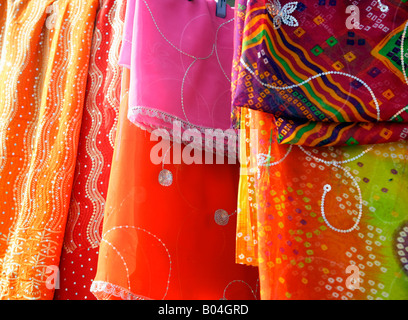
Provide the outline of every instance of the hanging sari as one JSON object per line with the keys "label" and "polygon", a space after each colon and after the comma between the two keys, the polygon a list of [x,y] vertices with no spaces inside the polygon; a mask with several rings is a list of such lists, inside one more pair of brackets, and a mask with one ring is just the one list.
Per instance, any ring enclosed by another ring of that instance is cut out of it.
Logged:
{"label": "hanging sari", "polygon": [[260,294],[262,299],[408,299],[407,230],[407,166],[408,146],[406,140],[407,105],[404,42],[408,10],[403,1],[362,1],[358,4],[360,12],[358,29],[347,29],[348,15],[344,3],[332,1],[286,3],[253,0],[238,2],[233,91],[234,122],[241,130],[241,174],[238,207],[236,262],[259,267],[260,276]]}
{"label": "hanging sari", "polygon": [[277,132],[270,114],[243,108],[242,113],[247,139],[251,141],[251,132],[259,130],[258,142],[251,145],[242,142],[241,155],[256,161],[261,158],[266,159],[256,167],[253,173],[242,168],[239,196],[239,208],[236,261],[240,263],[259,267],[261,294],[261,299],[408,299],[407,246],[408,219],[406,198],[407,192],[407,169],[408,145],[404,142],[379,144],[372,148],[365,146],[317,148],[281,145],[276,142]]}
{"label": "hanging sari", "polygon": [[59,289],[55,291],[54,299],[59,300],[76,299],[74,300],[96,299],[89,289],[96,272],[99,245],[101,237],[104,207],[108,186],[119,107],[120,96],[121,68],[118,63],[121,43],[126,1],[120,1],[106,0],[101,3],[96,18],[93,40],[91,49],[86,96],[79,141],[73,188],[65,233],[64,244],[59,267],[60,271]]}
{"label": "hanging sari", "polygon": [[[90,289],[98,299],[168,299],[172,300],[219,299],[256,299],[258,295],[258,269],[235,264],[234,260],[236,205],[239,165],[227,164],[228,160],[222,156],[222,164],[207,164],[179,162],[181,155],[190,152],[191,144],[186,146],[176,141],[170,142],[173,120],[184,120],[180,94],[180,86],[185,76],[186,92],[185,113],[195,121],[183,122],[182,129],[192,129],[204,125],[222,129],[229,128],[230,120],[229,111],[231,101],[229,91],[230,84],[220,70],[219,64],[232,58],[232,47],[213,45],[219,30],[230,26],[230,21],[215,17],[215,3],[211,1],[176,2],[168,1],[128,1],[120,63],[126,67],[123,73],[121,106],[103,225],[102,239],[99,250],[97,273]],[[213,158],[214,154],[195,150],[200,159]],[[232,43],[232,31],[230,27],[230,39],[218,33],[219,38]],[[139,106],[152,106],[156,110],[151,114]],[[165,132],[170,134],[161,140],[156,134]],[[190,66],[199,68],[191,74],[186,74]],[[213,79],[213,87],[203,80]],[[196,27],[203,31],[198,39]],[[158,150],[159,163],[153,159]],[[161,179],[161,172],[167,172],[165,179]],[[185,31],[180,41],[180,29]],[[148,133],[159,127],[163,130]],[[201,61],[201,57],[208,57],[208,61]],[[159,150],[162,142],[166,147]]]}
{"label": "hanging sari", "polygon": [[211,130],[218,138],[225,139],[225,144],[236,148],[236,142],[224,137],[235,136],[235,132],[230,130],[231,124],[230,114],[231,108],[230,91],[234,19],[233,9],[227,5],[225,18],[216,17],[216,2],[212,0],[188,1],[160,1],[144,0],[140,1],[130,0],[127,7],[124,31],[124,63],[132,70],[129,97],[129,110],[128,117],[131,122],[145,130],[151,131],[161,128],[168,130],[171,139],[180,140],[173,133],[179,125],[182,130],[197,130],[203,139],[195,139],[195,147],[213,152],[224,153],[224,145],[212,147],[205,144],[206,130]]}
{"label": "hanging sari", "polygon": [[[235,264],[234,256],[235,236],[235,213],[238,178],[238,165],[218,164],[208,165],[166,164],[165,168],[173,173],[173,183],[167,187],[158,183],[158,175],[163,166],[153,165],[149,155],[157,142],[150,141],[150,134],[131,123],[127,118],[128,106],[129,70],[125,69],[116,144],[112,162],[111,176],[105,209],[102,238],[99,251],[97,273],[90,289],[98,299],[167,299],[171,300],[220,299],[254,299],[258,297],[257,269]],[[167,156],[172,158],[172,150],[183,150],[189,146],[173,145]],[[220,217],[216,213],[220,209],[228,214]]]}
{"label": "hanging sari", "polygon": [[1,198],[0,221],[0,299],[52,299],[57,280],[57,273],[70,199],[87,77],[89,54],[95,16],[98,5],[97,0],[59,1],[33,0],[29,1],[0,1],[1,38],[0,83],[0,141],[1,145],[0,168],[0,192]]}
{"label": "hanging sari", "polygon": [[[408,59],[402,45],[407,28],[408,6],[402,1],[387,4],[386,9],[378,8],[378,2],[362,1],[358,6],[332,1],[320,1],[318,5],[311,1],[282,3],[278,0],[259,0],[245,3],[241,0],[237,13],[236,49],[235,59],[240,68],[234,78],[234,110],[244,107],[272,114],[278,131],[278,143],[314,146],[334,146],[394,142],[407,138],[408,98],[406,91],[408,83],[407,73]],[[357,17],[346,14],[351,10],[359,11],[358,24],[351,24]]]}

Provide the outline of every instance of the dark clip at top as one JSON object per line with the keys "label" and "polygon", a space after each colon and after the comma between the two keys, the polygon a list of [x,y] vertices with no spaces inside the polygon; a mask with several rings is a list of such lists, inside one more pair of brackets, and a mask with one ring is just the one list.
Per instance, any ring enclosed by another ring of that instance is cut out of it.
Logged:
{"label": "dark clip at top", "polygon": [[216,16],[218,17],[225,18],[226,16],[226,7],[227,5],[226,0],[218,0],[216,8]]}

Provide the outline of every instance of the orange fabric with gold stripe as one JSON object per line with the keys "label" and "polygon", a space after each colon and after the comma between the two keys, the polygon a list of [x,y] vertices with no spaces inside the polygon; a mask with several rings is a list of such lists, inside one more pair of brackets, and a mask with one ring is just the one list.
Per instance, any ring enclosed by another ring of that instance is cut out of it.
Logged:
{"label": "orange fabric with gold stripe", "polygon": [[93,27],[98,0],[62,0],[56,1],[45,0],[1,1],[0,14],[1,31],[0,88],[0,143],[3,147],[0,152],[0,299],[52,299],[53,283],[47,287],[47,279],[58,265],[68,210],[77,150],[77,143],[81,121]]}

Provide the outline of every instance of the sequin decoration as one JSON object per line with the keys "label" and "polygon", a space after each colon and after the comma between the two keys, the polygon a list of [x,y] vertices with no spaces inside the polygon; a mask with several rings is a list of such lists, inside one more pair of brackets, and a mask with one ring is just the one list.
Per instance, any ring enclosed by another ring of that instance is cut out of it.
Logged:
{"label": "sequin decoration", "polygon": [[[361,11],[360,23],[365,28],[352,31],[345,26],[347,3],[338,1],[330,1],[330,6],[326,6],[323,15],[319,8],[327,1],[309,1],[283,3],[279,0],[253,1],[241,1],[236,27],[241,23],[243,28],[236,35],[236,43],[240,44],[235,51],[233,73],[233,112],[244,107],[273,114],[277,123],[277,139],[280,144],[291,144],[316,147],[337,145],[341,146],[364,145],[399,141],[406,138],[405,132],[407,126],[406,97],[394,93],[406,89],[404,73],[407,61],[403,53],[407,12],[408,8],[386,1],[387,5],[381,2],[360,1]],[[371,10],[382,16],[382,23],[373,23]],[[238,115],[234,115],[233,126],[238,127]],[[373,45],[368,49],[368,38]],[[328,93],[333,90],[337,93],[332,96]],[[300,24],[293,30],[289,27]],[[395,118],[399,121],[384,121]],[[345,53],[341,48],[348,48]]]}
{"label": "sequin decoration", "polygon": [[229,213],[222,209],[217,209],[214,215],[214,219],[217,224],[221,226],[224,226],[228,224],[229,220]]}
{"label": "sequin decoration", "polygon": [[407,275],[408,273],[408,222],[405,222],[398,232],[396,233],[395,242],[395,247],[397,256],[399,261],[403,267],[404,270]]}
{"label": "sequin decoration", "polygon": [[[56,284],[47,282],[51,270],[59,264],[73,181],[77,152],[77,142],[80,131],[94,23],[99,0],[59,1],[0,1],[0,45],[1,49],[0,68],[0,108],[1,112],[0,131],[1,150],[0,165],[0,195],[1,199],[0,228],[0,300],[52,300]],[[47,10],[52,2],[52,9]]]}
{"label": "sequin decoration", "polygon": [[173,177],[172,172],[166,169],[163,169],[159,174],[159,179],[158,177],[159,183],[163,186],[170,186],[173,182]]}
{"label": "sequin decoration", "polygon": [[282,7],[279,0],[274,0],[273,3],[269,0],[269,2],[265,4],[268,11],[273,17],[273,23],[274,29],[279,29],[283,23],[289,26],[296,27],[300,24],[298,22],[291,14],[297,9],[298,2],[290,2],[286,4]]}

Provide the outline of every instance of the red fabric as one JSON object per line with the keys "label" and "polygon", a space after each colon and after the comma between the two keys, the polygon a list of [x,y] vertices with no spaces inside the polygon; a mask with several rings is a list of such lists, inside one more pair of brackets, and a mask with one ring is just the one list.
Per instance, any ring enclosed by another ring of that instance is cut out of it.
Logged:
{"label": "red fabric", "polygon": [[[92,286],[93,293],[100,299],[214,299],[254,299],[257,295],[258,269],[241,265],[235,263],[235,239],[237,195],[239,176],[239,165],[219,164],[207,165],[165,164],[164,168],[171,171],[173,175],[173,183],[167,187],[160,185],[157,179],[163,165],[153,165],[149,155],[158,142],[150,141],[151,135],[135,126],[127,118],[127,99],[124,95],[121,106],[117,138],[112,164],[111,176],[104,220],[103,234],[98,261],[97,274]],[[231,215],[228,224],[224,226],[218,225],[214,219],[214,212],[219,209],[223,209]],[[185,146],[173,144],[168,156],[173,160],[173,152],[185,150]],[[123,87],[128,87],[128,70],[126,70]]]}
{"label": "red fabric", "polygon": [[121,40],[121,32],[123,24],[126,1],[105,0],[102,4],[97,13],[96,23],[92,46],[88,78],[86,103],[84,108],[75,175],[61,261],[60,266],[60,289],[55,291],[54,299],[58,300],[77,299],[95,299],[89,289],[95,274],[99,244],[101,236],[104,206],[108,187],[120,96],[121,68],[118,63]]}

